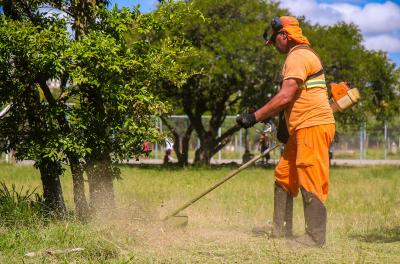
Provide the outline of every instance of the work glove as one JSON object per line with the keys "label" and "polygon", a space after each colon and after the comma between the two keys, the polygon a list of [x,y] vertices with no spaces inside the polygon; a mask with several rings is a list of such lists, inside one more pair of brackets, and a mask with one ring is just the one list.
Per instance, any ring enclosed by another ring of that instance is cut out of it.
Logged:
{"label": "work glove", "polygon": [[236,118],[236,122],[242,127],[246,129],[251,127],[255,125],[257,123],[255,113],[250,113],[252,114],[246,113],[242,113]]}

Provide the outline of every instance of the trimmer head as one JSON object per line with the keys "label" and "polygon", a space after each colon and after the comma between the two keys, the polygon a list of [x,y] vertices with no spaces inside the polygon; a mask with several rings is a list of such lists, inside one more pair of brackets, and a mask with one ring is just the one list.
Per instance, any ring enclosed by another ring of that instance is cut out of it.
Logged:
{"label": "trimmer head", "polygon": [[176,216],[171,216],[163,220],[164,223],[167,227],[172,228],[183,228],[187,226],[188,224],[188,216],[186,215],[174,215]]}
{"label": "trimmer head", "polygon": [[211,186],[209,188],[190,200],[174,211],[170,214],[163,218],[162,217],[162,221],[168,226],[175,227],[185,227],[188,223],[188,215],[179,215],[179,213],[203,197],[210,192],[230,179],[241,171],[245,169],[253,164],[258,160],[267,154],[274,149],[280,146],[282,144],[278,144],[269,148],[259,155],[253,158],[228,175]]}

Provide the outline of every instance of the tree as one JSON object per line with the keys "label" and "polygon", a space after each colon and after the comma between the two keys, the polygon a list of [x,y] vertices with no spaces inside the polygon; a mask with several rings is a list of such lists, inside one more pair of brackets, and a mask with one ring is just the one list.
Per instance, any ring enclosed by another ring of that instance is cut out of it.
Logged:
{"label": "tree", "polygon": [[[65,208],[60,181],[60,177],[63,171],[61,164],[62,159],[56,156],[62,143],[58,135],[63,132],[54,117],[58,115],[60,109],[55,105],[50,105],[45,102],[43,90],[41,88],[40,83],[56,76],[61,63],[59,59],[60,53],[66,46],[68,41],[64,24],[50,19],[42,21],[43,26],[37,26],[28,21],[16,21],[3,16],[0,19],[0,74],[1,104],[13,102],[13,107],[10,115],[0,123],[2,147],[7,150],[13,149],[17,151],[17,159],[35,159],[35,165],[40,171],[43,187],[45,201],[49,209],[54,213],[61,215],[65,214]],[[58,38],[57,42],[51,41]]]}
{"label": "tree", "polygon": [[163,136],[154,126],[154,117],[165,114],[167,106],[149,91],[162,79],[173,83],[178,86],[187,78],[186,74],[176,67],[175,61],[186,53],[177,39],[163,38],[159,46],[153,45],[151,37],[158,31],[163,31],[163,25],[155,15],[134,13],[125,8],[121,10],[114,8],[110,11],[103,9],[98,11],[96,21],[85,35],[82,35],[79,41],[74,42],[66,53],[66,57],[70,60],[68,72],[70,76],[71,84],[67,91],[76,102],[78,107],[73,108],[68,119],[75,124],[80,124],[74,128],[78,136],[82,135],[84,139],[83,145],[90,150],[84,157],[88,174],[91,202],[93,208],[112,207],[114,202],[112,184],[113,179],[119,177],[119,169],[115,166],[119,161],[139,155],[143,152],[143,145],[145,141],[156,142],[162,140]]}
{"label": "tree", "polygon": [[[188,69],[197,69],[198,74],[193,75],[182,87],[178,88],[165,82],[158,87],[158,91],[177,105],[181,105],[179,109],[189,117],[190,123],[188,130],[184,133],[184,145],[186,146],[192,130],[195,131],[200,141],[200,147],[196,152],[195,163],[208,164],[212,156],[227,144],[231,135],[240,129],[238,126],[233,126],[218,137],[218,130],[228,113],[237,113],[239,105],[247,109],[249,100],[254,104],[266,103],[268,94],[274,93],[275,87],[270,84],[275,82],[278,70],[276,66],[279,60],[273,50],[265,49],[261,36],[267,21],[279,12],[277,5],[254,0],[255,1],[222,0],[224,1],[208,0],[204,1],[189,1],[194,9],[198,9],[204,16],[206,21],[188,16],[184,23],[175,23],[168,33],[172,36],[181,31],[197,50],[199,56],[188,58],[184,63]],[[206,124],[201,120],[204,114],[211,115],[210,121]],[[181,154],[182,159],[181,164],[187,164],[187,154]],[[174,131],[175,139],[175,146],[180,146],[178,137]],[[173,132],[173,126],[168,125]],[[179,149],[175,149],[179,155]]]}
{"label": "tree", "polygon": [[[69,15],[73,20],[73,26],[75,29],[77,39],[79,34],[83,34],[89,21],[93,21],[93,16],[96,6],[107,3],[107,1],[74,1],[52,0],[47,1],[39,0],[24,1],[16,0],[17,1],[4,0],[2,3],[4,7],[4,13],[6,16],[16,20],[28,21],[34,25],[45,28],[48,20],[43,12],[39,12],[39,7],[44,7],[48,6],[57,8]],[[74,149],[66,148],[64,150],[70,164],[73,180],[74,200],[78,217],[82,219],[86,218],[89,211],[84,191],[83,169],[79,154]],[[66,86],[68,79],[68,73],[59,71],[61,65],[58,61],[58,72],[52,72],[48,71],[41,75],[37,80],[43,95],[50,107],[56,109],[56,119],[61,129],[67,134],[71,132],[70,127],[63,112],[65,110],[63,106],[64,103],[62,98],[55,98],[49,88],[46,82],[49,76],[61,79],[61,89]],[[60,57],[62,50],[57,50],[57,56]],[[57,175],[51,176],[49,174],[50,179],[59,177]],[[61,190],[61,186],[59,186],[53,191]],[[44,190],[49,190],[49,188],[44,184]],[[65,24],[64,26],[64,32],[66,32]],[[45,171],[42,168],[41,172]],[[44,54],[42,49],[42,56]],[[57,195],[52,196],[57,197]]]}
{"label": "tree", "polygon": [[[6,128],[1,137],[6,148],[17,146],[19,158],[30,158],[38,162],[45,162],[45,166],[40,167],[43,180],[44,171],[49,171],[49,179],[58,179],[62,172],[61,167],[62,162],[69,162],[74,179],[75,202],[85,199],[83,188],[83,169],[88,173],[91,208],[95,211],[113,206],[114,198],[112,182],[120,174],[116,165],[121,160],[141,155],[144,141],[159,141],[164,137],[154,126],[153,118],[166,112],[166,106],[150,93],[150,87],[155,86],[161,78],[177,85],[184,82],[185,74],[173,70],[176,57],[180,57],[181,51],[173,40],[167,38],[161,41],[162,45],[153,46],[146,36],[162,29],[162,24],[157,22],[155,17],[132,12],[127,9],[119,10],[115,8],[110,11],[100,5],[95,8],[91,21],[78,39],[73,40],[69,39],[65,21],[57,16],[46,17],[37,13],[39,24],[28,20],[19,22],[2,17],[0,44],[2,49],[0,70],[2,79],[0,87],[4,92],[0,99],[2,104],[12,101],[14,105],[9,117],[2,124]],[[61,80],[60,90],[51,91],[46,81],[53,78]],[[52,1],[51,4],[71,13],[72,9],[65,5],[77,3]],[[126,32],[134,30],[135,37],[129,39],[131,46],[127,47]],[[76,197],[76,186],[81,189],[81,197]],[[57,196],[48,196],[62,198],[60,191]],[[46,195],[46,186],[44,181],[44,189]],[[75,176],[81,177],[78,182]]]}
{"label": "tree", "polygon": [[[280,71],[285,56],[280,55],[271,47],[264,47],[261,37],[263,30],[273,16],[288,15],[287,11],[279,9],[276,4],[266,3],[262,1],[236,1],[232,0],[216,1],[211,0],[199,1],[194,0],[189,2],[204,15],[206,22],[188,17],[185,23],[177,23],[168,33],[173,35],[182,31],[199,53],[199,58],[190,58],[185,62],[188,68],[199,69],[200,74],[193,75],[185,85],[180,89],[166,83],[158,87],[160,93],[174,103],[176,113],[184,113],[189,117],[190,123],[184,137],[187,141],[193,129],[200,140],[200,147],[196,152],[195,163],[208,164],[212,156],[225,146],[232,134],[240,129],[234,125],[219,137],[218,130],[228,113],[234,114],[265,104],[275,93],[279,87]],[[394,67],[383,53],[367,51],[362,44],[362,37],[358,28],[351,24],[339,23],[332,26],[312,25],[300,17],[301,25],[307,37],[311,40],[312,46],[320,55],[326,71],[327,82],[347,81],[360,88],[363,100],[360,104],[344,115],[335,115],[340,124],[357,124],[369,114],[380,115],[384,112],[386,116],[395,113],[398,108],[393,100],[398,84],[394,72]],[[179,139],[176,127],[168,123],[175,139],[175,145],[179,146]],[[183,155],[175,149],[182,164],[187,164],[187,155]],[[209,123],[203,123],[202,118],[206,114],[211,116]]]}

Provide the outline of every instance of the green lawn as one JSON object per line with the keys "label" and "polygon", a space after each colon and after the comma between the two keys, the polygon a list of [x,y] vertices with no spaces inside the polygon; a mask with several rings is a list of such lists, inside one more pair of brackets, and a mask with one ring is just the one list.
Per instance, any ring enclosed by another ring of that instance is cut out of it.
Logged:
{"label": "green lawn", "polygon": [[[273,169],[254,168],[246,170],[189,208],[185,212],[189,217],[189,225],[184,229],[172,230],[165,227],[158,219],[229,173],[234,167],[191,168],[183,169],[157,166],[135,167],[121,166],[123,180],[117,181],[115,186],[118,208],[105,216],[85,225],[72,220],[32,225],[28,227],[0,227],[0,263],[400,263],[400,167],[391,166],[383,167],[348,168],[334,167],[331,172],[330,195],[327,202],[328,216],[327,245],[321,250],[290,246],[284,239],[260,238],[251,236],[251,228],[272,218],[273,200]],[[40,188],[39,174],[33,167],[0,164],[0,181],[19,187]],[[302,234],[304,226],[301,198],[295,199],[295,234]],[[71,178],[68,171],[62,180],[67,205],[72,208],[72,189]],[[77,247],[85,248],[84,252],[49,256],[42,252],[51,249],[63,249]],[[39,256],[31,258],[23,257],[26,252],[38,252]]]}

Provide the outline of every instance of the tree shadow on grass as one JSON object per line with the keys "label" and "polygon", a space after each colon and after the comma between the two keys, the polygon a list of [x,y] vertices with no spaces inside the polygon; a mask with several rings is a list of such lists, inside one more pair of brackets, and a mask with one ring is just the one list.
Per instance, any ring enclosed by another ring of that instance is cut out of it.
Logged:
{"label": "tree shadow on grass", "polygon": [[362,234],[352,234],[350,237],[357,240],[369,243],[387,243],[400,242],[400,226],[396,226],[398,227],[386,228],[378,228]]}

